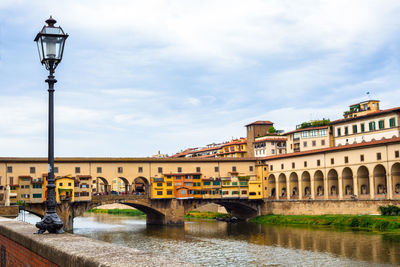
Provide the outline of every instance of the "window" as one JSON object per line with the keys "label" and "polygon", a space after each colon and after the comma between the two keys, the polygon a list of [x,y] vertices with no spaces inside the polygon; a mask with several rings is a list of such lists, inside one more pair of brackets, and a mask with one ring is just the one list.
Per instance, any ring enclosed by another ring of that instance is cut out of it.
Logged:
{"label": "window", "polygon": [[157,183],[157,186],[160,187],[162,186],[162,183]]}
{"label": "window", "polygon": [[317,166],[320,166],[320,160],[317,160]]}
{"label": "window", "polygon": [[167,182],[167,186],[172,186],[172,182]]}
{"label": "window", "polygon": [[337,128],[337,136],[341,136],[341,128]]}
{"label": "window", "polygon": [[325,146],[325,140],[321,140],[321,146]]}
{"label": "window", "polygon": [[375,122],[369,122],[369,131],[371,131],[375,130]]}
{"label": "window", "polygon": [[304,167],[307,167],[307,161],[304,161]]}
{"label": "window", "polygon": [[331,158],[331,163],[333,166],[334,162],[334,158]]}
{"label": "window", "polygon": [[236,172],[237,171],[236,166],[232,166],[232,172]]}
{"label": "window", "polygon": [[312,146],[316,146],[316,141],[314,141],[316,140],[312,141]]}
{"label": "window", "polygon": [[118,167],[117,169],[118,173],[123,173],[123,167]]}
{"label": "window", "polygon": [[29,198],[29,194],[21,194],[21,198]]}
{"label": "window", "polygon": [[143,173],[143,167],[138,167],[138,171],[139,173]]}
{"label": "window", "polygon": [[75,197],[79,197],[79,192],[75,192],[74,195]]}
{"label": "window", "polygon": [[284,169],[284,164],[281,164],[281,169]]}
{"label": "window", "polygon": [[158,173],[162,173],[163,171],[162,167],[158,167]]}
{"label": "window", "polygon": [[13,177],[9,177],[9,181],[10,185],[11,185],[15,184],[13,182]]}
{"label": "window", "polygon": [[97,173],[102,173],[102,167],[97,167]]}
{"label": "window", "polygon": [[360,161],[363,162],[364,160],[364,155],[362,153],[360,156]]}
{"label": "window", "polygon": [[157,195],[162,195],[162,191],[157,191]]}
{"label": "window", "polygon": [[71,183],[68,183],[68,186],[71,186]]}
{"label": "window", "polygon": [[61,182],[60,181],[59,186],[63,186],[63,183]]}
{"label": "window", "polygon": [[358,129],[357,130],[357,125],[354,125],[352,126],[353,134],[356,134]]}
{"label": "window", "polygon": [[294,170],[295,166],[295,163],[293,161],[292,163],[292,167]]}
{"label": "window", "polygon": [[177,170],[178,173],[181,173],[182,172],[182,168],[180,167],[178,167]]}
{"label": "window", "polygon": [[42,188],[42,184],[32,184],[32,188],[34,188],[38,189]]}
{"label": "window", "polygon": [[399,158],[399,151],[397,151],[399,150],[395,151],[395,158]]}
{"label": "window", "polygon": [[307,142],[305,140],[303,143],[303,147],[307,147]]}
{"label": "window", "polygon": [[197,173],[201,172],[201,168],[200,167],[196,167],[196,172],[199,172]]}
{"label": "window", "polygon": [[217,172],[219,172],[219,167],[215,166],[217,167],[214,167],[214,171]]}
{"label": "window", "polygon": [[275,154],[275,149],[272,149],[271,152],[271,154]]}
{"label": "window", "polygon": [[75,173],[80,173],[80,167],[75,167]]}
{"label": "window", "polygon": [[384,124],[384,120],[381,120],[377,123],[379,124],[379,129],[384,129],[385,128]]}
{"label": "window", "polygon": [[317,137],[318,135],[318,130],[311,130],[310,133],[310,137]]}
{"label": "window", "polygon": [[348,127],[344,127],[344,134],[346,135],[350,134],[348,132]]}
{"label": "window", "polygon": [[253,172],[253,166],[249,166],[249,171],[252,172]]}
{"label": "window", "polygon": [[377,154],[377,160],[381,160],[381,153],[379,151]]}
{"label": "window", "polygon": [[7,168],[7,172],[10,173],[12,173],[12,166],[8,166]]}
{"label": "window", "polygon": [[58,167],[54,167],[54,173],[58,173],[59,171]]}
{"label": "window", "polygon": [[30,167],[30,173],[33,174],[36,172],[35,167]]}
{"label": "window", "polygon": [[365,124],[363,123],[360,124],[361,132],[365,132]]}
{"label": "window", "polygon": [[302,133],[301,131],[302,138],[307,138],[308,136],[308,131],[303,131]]}
{"label": "window", "polygon": [[167,193],[167,195],[172,195],[172,191],[170,190],[168,190]]}
{"label": "window", "polygon": [[33,198],[42,198],[42,194],[40,193],[35,193],[37,194],[33,194]]}
{"label": "window", "polygon": [[294,140],[299,139],[300,135],[300,133],[296,132],[298,133],[294,133],[293,138]]}
{"label": "window", "polygon": [[347,163],[349,162],[348,156],[345,156],[344,158],[344,162]]}
{"label": "window", "polygon": [[273,165],[270,165],[270,171],[273,171]]}
{"label": "window", "polygon": [[396,126],[395,123],[395,118],[390,118],[389,122],[390,126],[391,127],[395,127]]}
{"label": "window", "polygon": [[327,129],[320,129],[319,131],[319,135],[323,137],[323,136],[327,136]]}

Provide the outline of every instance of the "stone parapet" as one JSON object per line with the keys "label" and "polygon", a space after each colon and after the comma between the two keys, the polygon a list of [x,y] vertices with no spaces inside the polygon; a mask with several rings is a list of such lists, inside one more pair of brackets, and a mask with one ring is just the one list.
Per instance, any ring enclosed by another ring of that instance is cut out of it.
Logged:
{"label": "stone parapet", "polygon": [[[74,267],[81,266],[113,266],[117,267],[128,266],[194,266],[190,264],[154,255],[148,252],[141,251],[131,248],[119,246],[105,242],[67,233],[55,235],[56,234],[46,234],[38,235],[32,234],[37,230],[35,226],[25,223],[0,217],[0,243],[5,256],[18,255],[18,247],[22,247],[30,253],[17,260],[26,262],[21,262],[22,266],[31,266],[33,260],[47,261],[56,266]],[[7,253],[8,250],[13,253]]]}

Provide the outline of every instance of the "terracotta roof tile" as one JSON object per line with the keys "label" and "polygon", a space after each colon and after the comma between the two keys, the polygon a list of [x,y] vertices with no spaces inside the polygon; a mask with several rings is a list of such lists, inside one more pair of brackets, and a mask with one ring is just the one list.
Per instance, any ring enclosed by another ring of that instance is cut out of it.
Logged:
{"label": "terracotta roof tile", "polygon": [[245,127],[252,125],[273,125],[273,122],[269,121],[264,121],[258,120],[260,121],[256,121],[252,123],[245,125]]}

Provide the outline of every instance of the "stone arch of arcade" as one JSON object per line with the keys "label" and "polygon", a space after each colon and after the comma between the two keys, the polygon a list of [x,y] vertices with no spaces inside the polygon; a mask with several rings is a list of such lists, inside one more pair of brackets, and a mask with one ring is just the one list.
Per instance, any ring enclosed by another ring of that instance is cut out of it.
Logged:
{"label": "stone arch of arcade", "polygon": [[101,193],[108,194],[111,190],[111,185],[106,178],[99,176],[97,177],[96,178],[96,193]]}
{"label": "stone arch of arcade", "polygon": [[132,187],[131,192],[135,195],[145,195],[149,196],[150,192],[150,181],[146,178],[142,176],[139,176],[134,179],[132,183]]}
{"label": "stone arch of arcade", "polygon": [[276,188],[276,179],[274,174],[270,174],[272,175],[269,175],[268,180],[268,189],[269,187],[268,197],[273,199],[276,198],[277,191]]}
{"label": "stone arch of arcade", "polygon": [[398,162],[396,163],[394,163],[391,167],[392,188],[392,194],[394,198],[400,198],[400,163]]}
{"label": "stone arch of arcade", "polygon": [[289,177],[289,195],[291,199],[297,199],[299,196],[299,181],[298,176],[296,172],[292,172]]}
{"label": "stone arch of arcade", "polygon": [[309,172],[308,171],[304,171],[301,176],[302,186],[301,192],[302,196],[306,198],[310,198],[311,196],[311,176]]}

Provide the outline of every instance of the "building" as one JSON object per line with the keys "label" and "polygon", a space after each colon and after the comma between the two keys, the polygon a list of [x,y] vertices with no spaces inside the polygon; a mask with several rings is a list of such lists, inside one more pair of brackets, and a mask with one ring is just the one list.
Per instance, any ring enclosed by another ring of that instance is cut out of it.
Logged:
{"label": "building", "polygon": [[326,148],[331,146],[330,135],[330,129],[328,125],[323,126],[318,126],[301,128],[282,134],[287,137],[286,152],[290,153],[313,150],[317,149]]}
{"label": "building", "polygon": [[380,110],[379,105],[380,100],[369,100],[354,104],[349,106],[349,111],[345,111],[343,115],[345,119],[349,118],[353,118],[369,114]]}
{"label": "building", "polygon": [[345,118],[334,121],[330,123],[334,141],[334,146],[339,146],[348,144],[352,144],[364,142],[369,142],[377,140],[388,139],[400,136],[399,129],[400,107],[383,110],[379,110],[378,102],[374,101],[370,101],[365,105],[371,106],[375,104],[374,108],[369,109],[345,115]]}
{"label": "building", "polygon": [[256,121],[254,122],[249,124],[245,126],[246,128],[247,140],[246,138],[247,144],[247,149],[248,147],[247,156],[250,157],[254,157],[254,143],[256,138],[259,137],[264,136],[268,134],[271,127],[272,129],[273,125],[273,122],[269,121]]}
{"label": "building", "polygon": [[240,139],[235,139],[230,142],[225,143],[221,145],[220,149],[218,150],[217,157],[230,158],[242,158],[247,156],[247,142],[246,138],[238,138]]}
{"label": "building", "polygon": [[286,154],[286,145],[287,139],[285,136],[277,135],[266,135],[268,136],[259,137],[255,138],[254,143],[253,141],[254,149],[254,156],[257,157],[264,157],[274,155]]}

